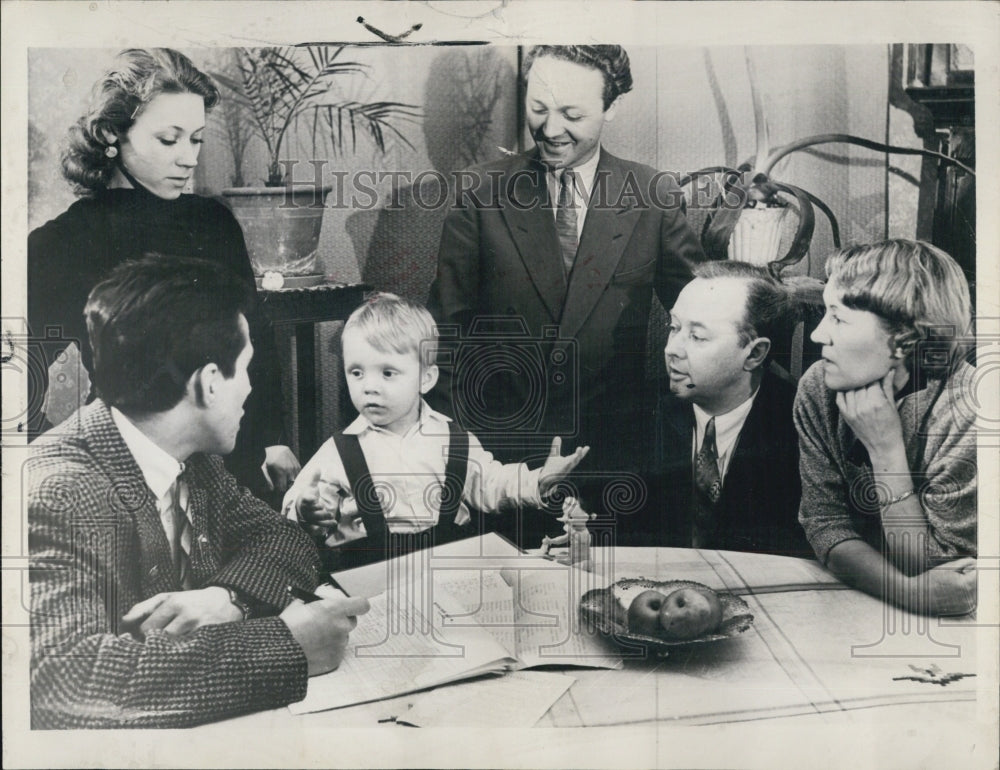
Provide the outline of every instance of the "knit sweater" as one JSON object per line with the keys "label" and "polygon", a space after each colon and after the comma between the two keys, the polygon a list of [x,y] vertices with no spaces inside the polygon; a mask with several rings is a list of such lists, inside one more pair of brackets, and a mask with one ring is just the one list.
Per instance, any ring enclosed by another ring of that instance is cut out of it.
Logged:
{"label": "knit sweater", "polygon": [[[977,472],[975,412],[971,399],[976,369],[964,363],[948,380],[913,381],[896,396],[905,448],[914,487],[927,518],[929,533],[927,545],[929,562],[938,563],[977,553]],[[799,434],[802,492],[799,519],[819,560],[825,564],[831,548],[848,539],[862,539],[880,552],[884,548],[879,507],[886,495],[877,488],[867,451],[842,418],[836,405],[836,393],[825,386],[823,361],[814,364],[800,380],[794,407],[794,420]]]}

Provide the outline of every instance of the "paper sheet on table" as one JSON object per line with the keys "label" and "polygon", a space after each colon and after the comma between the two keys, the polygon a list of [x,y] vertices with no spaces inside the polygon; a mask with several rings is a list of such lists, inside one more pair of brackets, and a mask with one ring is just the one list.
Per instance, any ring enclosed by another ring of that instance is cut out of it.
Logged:
{"label": "paper sheet on table", "polygon": [[468,613],[466,619],[452,618],[452,622],[476,623],[486,630],[518,660],[514,668],[520,669],[543,665],[579,666],[599,668],[621,668],[622,660],[601,636],[593,632],[581,620],[578,609],[580,596],[590,588],[591,574],[573,569],[528,569],[442,571],[435,575],[434,581],[465,606]]}
{"label": "paper sheet on table", "polygon": [[393,591],[372,598],[370,612],[358,618],[358,625],[351,635],[343,661],[336,671],[309,679],[306,698],[287,707],[298,714],[335,708],[382,699],[493,671],[504,670],[514,662],[508,651],[479,625],[451,626],[447,621],[452,614],[462,615],[465,609],[443,590],[435,590],[433,596]]}
{"label": "paper sheet on table", "polygon": [[577,569],[557,570],[502,570],[501,577],[511,584],[513,594],[517,657],[522,668],[543,665],[570,665],[612,669],[620,669],[623,665],[622,659],[607,640],[584,622],[579,612],[580,598],[592,587],[593,575]]}
{"label": "paper sheet on table", "polygon": [[573,677],[556,673],[532,671],[516,671],[499,677],[463,682],[415,695],[413,707],[397,718],[398,722],[423,727],[484,727],[523,728],[532,727],[569,688],[576,681]]}
{"label": "paper sheet on table", "polygon": [[491,634],[496,641],[515,658],[517,652],[512,589],[500,576],[499,570],[441,570],[433,575],[435,588],[440,587],[457,600],[465,609],[465,615],[453,615],[449,621],[452,625],[478,625]]}

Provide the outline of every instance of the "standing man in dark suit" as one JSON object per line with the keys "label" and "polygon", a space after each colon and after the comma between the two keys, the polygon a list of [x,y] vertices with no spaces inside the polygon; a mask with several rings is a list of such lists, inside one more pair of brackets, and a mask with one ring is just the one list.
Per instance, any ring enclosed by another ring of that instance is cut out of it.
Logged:
{"label": "standing man in dark suit", "polygon": [[123,263],[92,291],[85,309],[98,398],[34,444],[27,468],[31,599],[31,711],[33,728],[182,727],[302,700],[308,677],[339,666],[356,615],[367,612],[367,601],[342,597],[290,604],[287,586],[315,589],[319,578],[319,556],[306,535],[236,483],[218,456],[232,451],[250,387],[247,368],[253,353],[245,314],[252,298],[244,284],[222,267],[205,261],[163,257]]}
{"label": "standing man in dark suit", "polygon": [[792,416],[795,385],[769,369],[771,340],[786,331],[795,316],[791,292],[762,269],[743,262],[707,262],[695,269],[695,279],[685,287],[670,311],[669,335],[665,353],[671,392],[661,400],[661,415],[649,505],[644,514],[619,519],[619,542],[712,548],[809,557],[813,556],[797,518],[801,487],[798,466],[798,444]]}
{"label": "standing man in dark suit", "polygon": [[[704,255],[684,216],[682,194],[672,178],[649,167],[614,157],[601,146],[602,129],[614,118],[622,97],[632,88],[628,56],[620,46],[546,46],[533,47],[524,61],[526,120],[536,146],[533,151],[459,173],[456,206],[446,217],[429,305],[442,328],[440,406],[477,435],[490,450],[506,459],[543,459],[553,435],[592,446],[588,467],[609,473],[638,467],[651,443],[651,400],[646,386],[647,334],[653,292],[669,307]],[[457,330],[454,346],[448,347],[447,325]]]}

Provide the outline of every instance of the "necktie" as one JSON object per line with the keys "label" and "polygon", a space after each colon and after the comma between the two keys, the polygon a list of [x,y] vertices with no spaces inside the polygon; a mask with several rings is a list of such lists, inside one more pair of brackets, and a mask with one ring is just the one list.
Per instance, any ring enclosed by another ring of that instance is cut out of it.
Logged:
{"label": "necktie", "polygon": [[722,482],[718,466],[714,417],[707,424],[700,451],[696,455],[694,467],[694,478],[692,543],[693,547],[707,547],[713,536],[715,525],[715,506],[722,492]]}
{"label": "necktie", "polygon": [[577,215],[574,205],[574,172],[568,168],[563,170],[561,177],[556,218],[556,226],[561,248],[564,270],[567,277],[571,272],[574,264],[579,243],[577,229]]}
{"label": "necktie", "polygon": [[174,483],[173,492],[174,536],[174,551],[173,558],[175,573],[181,586],[185,591],[191,587],[191,563],[190,558],[192,534],[191,521],[187,514],[188,502],[188,491],[182,477],[178,476]]}

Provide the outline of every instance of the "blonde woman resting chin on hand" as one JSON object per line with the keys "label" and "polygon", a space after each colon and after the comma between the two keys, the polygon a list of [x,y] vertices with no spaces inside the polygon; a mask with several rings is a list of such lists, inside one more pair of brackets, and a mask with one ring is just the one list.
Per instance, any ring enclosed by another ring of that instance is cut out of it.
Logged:
{"label": "blonde woman resting chin on hand", "polygon": [[975,608],[977,537],[977,465],[973,382],[976,371],[963,358],[971,324],[969,289],[962,271],[948,254],[924,242],[894,240],[844,249],[828,258],[824,316],[811,338],[822,346],[822,359],[807,371],[800,382],[794,414],[799,437],[802,496],[799,519],[820,562],[846,583],[914,612],[939,615],[968,613]]}

